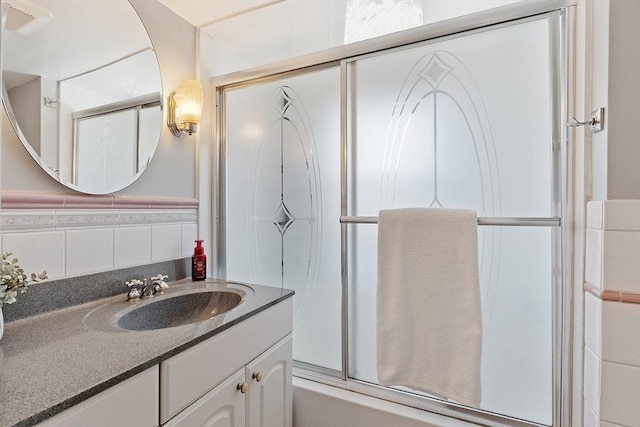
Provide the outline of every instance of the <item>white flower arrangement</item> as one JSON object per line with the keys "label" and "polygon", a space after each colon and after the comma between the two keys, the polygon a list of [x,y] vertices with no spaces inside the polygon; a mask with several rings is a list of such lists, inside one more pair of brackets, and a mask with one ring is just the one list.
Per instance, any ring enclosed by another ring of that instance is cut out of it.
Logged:
{"label": "white flower arrangement", "polygon": [[10,259],[11,253],[0,253],[0,307],[4,304],[14,304],[17,300],[18,292],[25,293],[28,285],[33,282],[37,282],[48,278],[45,270],[37,275],[33,273],[29,277],[25,274],[23,269],[18,264],[18,258]]}

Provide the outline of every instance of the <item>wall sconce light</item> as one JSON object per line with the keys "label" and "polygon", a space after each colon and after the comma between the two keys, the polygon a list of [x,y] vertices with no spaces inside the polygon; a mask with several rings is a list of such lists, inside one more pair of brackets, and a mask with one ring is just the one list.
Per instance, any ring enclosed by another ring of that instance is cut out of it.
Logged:
{"label": "wall sconce light", "polygon": [[204,99],[203,90],[201,84],[196,80],[186,80],[181,82],[174,92],[169,95],[168,100],[167,125],[174,135],[181,138],[186,134],[192,135],[197,132],[198,124],[200,123]]}

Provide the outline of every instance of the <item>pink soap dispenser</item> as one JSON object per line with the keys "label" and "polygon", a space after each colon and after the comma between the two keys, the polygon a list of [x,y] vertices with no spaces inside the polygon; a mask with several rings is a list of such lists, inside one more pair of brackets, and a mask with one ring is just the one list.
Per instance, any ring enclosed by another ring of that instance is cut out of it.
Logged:
{"label": "pink soap dispenser", "polygon": [[192,257],[192,280],[194,281],[205,280],[206,276],[206,256],[204,252],[203,240],[196,240],[196,246],[194,249],[194,253]]}

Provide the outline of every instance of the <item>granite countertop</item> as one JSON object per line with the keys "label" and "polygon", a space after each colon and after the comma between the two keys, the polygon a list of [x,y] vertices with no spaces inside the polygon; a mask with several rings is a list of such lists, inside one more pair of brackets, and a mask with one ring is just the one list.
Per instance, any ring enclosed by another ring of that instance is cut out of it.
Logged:
{"label": "granite countertop", "polygon": [[244,301],[234,309],[206,321],[163,329],[143,331],[129,331],[117,327],[113,320],[115,315],[123,310],[133,309],[136,304],[145,304],[163,297],[162,295],[135,302],[127,302],[124,294],[7,323],[0,345],[0,426],[26,426],[35,424],[100,392],[236,324],[293,295],[293,290],[212,280],[196,282],[186,279],[170,283],[166,295],[207,290],[225,289],[246,295]]}

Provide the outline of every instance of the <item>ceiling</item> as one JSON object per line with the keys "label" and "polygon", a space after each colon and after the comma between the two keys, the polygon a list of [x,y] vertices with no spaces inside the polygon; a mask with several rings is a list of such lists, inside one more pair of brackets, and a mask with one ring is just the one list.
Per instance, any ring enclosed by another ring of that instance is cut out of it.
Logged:
{"label": "ceiling", "polygon": [[157,0],[187,21],[196,27],[200,27],[206,25],[216,22],[259,8],[281,2],[282,0]]}
{"label": "ceiling", "polygon": [[[5,83],[15,78],[14,84],[20,84],[36,76],[42,76],[55,81],[59,81],[78,75],[132,55],[152,48],[148,35],[137,14],[128,1],[101,1],[49,0],[3,0],[4,8],[8,12],[2,36],[3,60],[3,76]],[[25,25],[9,25],[13,19],[24,15],[36,17]]]}

